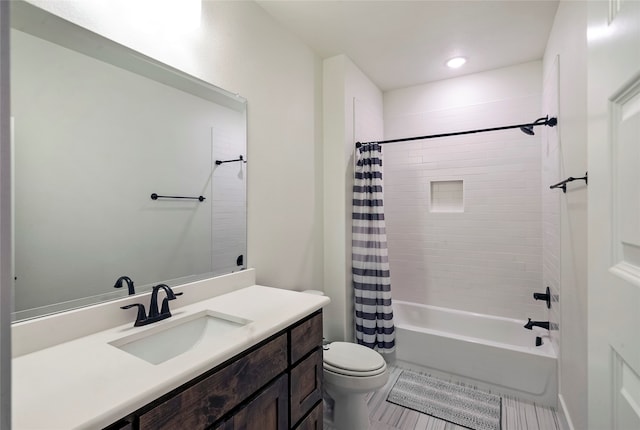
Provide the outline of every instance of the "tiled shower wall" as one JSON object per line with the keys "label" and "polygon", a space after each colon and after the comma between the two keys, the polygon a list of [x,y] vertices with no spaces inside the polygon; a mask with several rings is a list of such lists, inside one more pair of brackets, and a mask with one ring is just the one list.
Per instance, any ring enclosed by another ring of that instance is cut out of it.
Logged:
{"label": "tiled shower wall", "polygon": [[[552,307],[548,312],[546,320],[559,327],[560,323],[560,303],[556,300],[560,297],[561,277],[561,223],[560,206],[563,193],[560,189],[549,189],[548,187],[561,181],[560,165],[561,155],[559,136],[559,126],[552,128],[548,128],[541,133],[542,193],[543,250],[543,281],[542,288],[549,286],[552,297]],[[552,66],[545,77],[543,87],[543,101],[544,111],[555,117],[559,117],[558,95],[559,91],[558,84],[558,58],[556,58]],[[560,344],[560,330],[551,330],[550,333],[555,351],[559,354]]]}
{"label": "tiled shower wall", "polygon": [[[384,191],[393,296],[395,300],[402,300],[507,317],[543,319],[547,316],[546,307],[532,299],[532,292],[542,291],[541,136],[528,136],[518,129],[404,143],[384,145]],[[541,99],[538,83],[531,95],[522,95],[444,109],[397,115],[385,111],[385,130],[388,138],[392,138],[482,128],[533,121],[539,117]]]}

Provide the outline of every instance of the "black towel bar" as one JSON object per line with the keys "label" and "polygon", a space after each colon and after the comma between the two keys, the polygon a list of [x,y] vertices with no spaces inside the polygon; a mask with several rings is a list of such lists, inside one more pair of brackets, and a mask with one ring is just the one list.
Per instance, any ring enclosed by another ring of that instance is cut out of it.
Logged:
{"label": "black towel bar", "polygon": [[588,185],[588,172],[585,172],[585,176],[576,178],[574,177],[570,177],[556,184],[550,186],[550,189],[561,188],[563,191],[563,193],[566,193],[566,184],[573,181],[578,180],[584,180],[586,185]]}
{"label": "black towel bar", "polygon": [[240,161],[245,163],[248,161],[244,159],[242,155],[240,155],[238,159],[228,160],[223,160],[225,161],[220,160],[216,160],[214,164],[219,165],[225,163],[235,162]]}
{"label": "black towel bar", "polygon": [[175,199],[192,199],[197,200],[201,202],[205,200],[206,198],[202,196],[195,197],[179,196],[167,196],[159,195],[155,193],[152,193],[150,197],[151,197],[152,200],[156,200],[160,198]]}

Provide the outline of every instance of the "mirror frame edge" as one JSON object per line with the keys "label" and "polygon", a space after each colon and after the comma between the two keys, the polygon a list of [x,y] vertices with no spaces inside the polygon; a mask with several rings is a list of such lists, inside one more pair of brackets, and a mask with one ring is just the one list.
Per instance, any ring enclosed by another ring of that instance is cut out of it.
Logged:
{"label": "mirror frame edge", "polygon": [[11,317],[13,309],[12,257],[11,174],[10,110],[10,35],[10,2],[0,1],[0,152],[2,156],[0,160],[0,430],[11,430],[11,365],[12,361],[11,340]]}

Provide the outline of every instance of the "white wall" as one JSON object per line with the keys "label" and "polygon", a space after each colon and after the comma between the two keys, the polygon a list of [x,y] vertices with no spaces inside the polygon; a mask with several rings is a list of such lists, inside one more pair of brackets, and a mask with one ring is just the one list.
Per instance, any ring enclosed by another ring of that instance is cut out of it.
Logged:
{"label": "white wall", "polygon": [[295,37],[284,30],[254,2],[202,2],[202,14],[199,28],[185,29],[177,26],[175,16],[168,15],[169,22],[162,22],[154,16],[156,7],[145,10],[134,21],[130,4],[125,1],[86,2],[78,1],[47,1],[33,0],[33,4],[165,63],[233,92],[238,93],[248,99],[248,190],[248,265],[257,269],[257,283],[291,289],[323,288],[321,136],[321,61],[313,52]]}
{"label": "white wall", "polygon": [[381,91],[357,67],[347,56],[341,55],[324,60],[323,84],[324,114],[324,229],[325,262],[324,291],[333,300],[325,310],[325,330],[328,340],[354,340],[353,316],[353,294],[351,280],[351,208],[353,177],[353,158],[356,141],[365,141],[381,139],[383,134],[382,123],[383,99]]}
{"label": "white wall", "polygon": [[[540,132],[535,136],[528,136],[517,129],[384,145],[385,201],[392,285],[395,299],[521,319],[546,319],[546,307],[532,298],[532,292],[543,291],[541,273],[542,262]],[[385,138],[389,139],[494,127],[532,122],[541,116],[541,62],[524,64],[384,93],[384,116]],[[463,181],[463,210],[439,212],[431,208],[431,181]]]}
{"label": "white wall", "polygon": [[[566,195],[560,191],[561,252],[560,315],[552,308],[552,319],[560,318],[559,398],[561,410],[575,429],[587,429],[587,191],[583,182],[568,184]],[[583,176],[587,169],[587,126],[586,122],[587,106],[587,45],[586,38],[587,2],[561,1],[558,9],[543,60],[545,76],[552,72],[556,56],[558,57],[559,75],[559,121],[560,175],[562,179],[571,176]]]}

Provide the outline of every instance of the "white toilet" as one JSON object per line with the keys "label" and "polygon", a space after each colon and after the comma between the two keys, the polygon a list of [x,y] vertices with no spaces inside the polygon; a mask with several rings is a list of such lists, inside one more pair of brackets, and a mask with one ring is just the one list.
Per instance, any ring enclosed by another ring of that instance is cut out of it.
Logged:
{"label": "white toilet", "polygon": [[[347,342],[332,342],[324,346],[323,357],[323,370],[325,389],[334,402],[333,411],[333,421],[337,430],[369,430],[369,413],[366,402],[366,394],[381,388],[386,384],[389,376],[386,362],[380,353],[365,346]],[[321,291],[308,290],[304,293],[324,295]]]}
{"label": "white toilet", "polygon": [[334,342],[324,346],[323,362],[325,390],[334,401],[333,412],[334,424],[337,430],[367,430],[369,426],[369,413],[366,401],[366,395],[371,392],[383,387],[386,383],[389,376],[386,363],[380,353],[361,345],[345,342]]}

